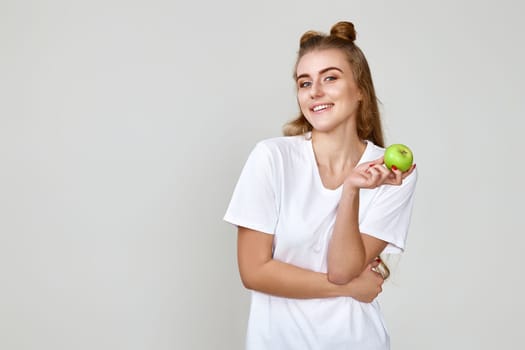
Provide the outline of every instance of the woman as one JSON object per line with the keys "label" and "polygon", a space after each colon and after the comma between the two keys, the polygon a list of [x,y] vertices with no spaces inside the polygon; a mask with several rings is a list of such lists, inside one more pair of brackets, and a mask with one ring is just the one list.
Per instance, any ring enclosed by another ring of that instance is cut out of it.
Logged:
{"label": "woman", "polygon": [[242,171],[224,219],[238,227],[238,264],[243,285],[253,291],[247,337],[247,349],[389,349],[389,339],[376,298],[384,280],[375,270],[379,253],[399,253],[403,250],[408,229],[416,181],[415,165],[405,173],[394,168],[390,170],[383,165],[384,144],[376,97],[369,68],[363,53],[354,43],[356,35],[352,22],[339,22],[333,26],[329,35],[308,31],[302,36],[294,75],[301,115],[284,127],[285,136],[263,140],[253,149]]}

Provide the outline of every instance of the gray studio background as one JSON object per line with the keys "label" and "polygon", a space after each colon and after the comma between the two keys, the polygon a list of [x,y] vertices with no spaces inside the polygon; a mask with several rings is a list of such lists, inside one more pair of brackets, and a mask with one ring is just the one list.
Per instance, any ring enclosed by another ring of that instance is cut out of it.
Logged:
{"label": "gray studio background", "polygon": [[338,20],[352,20],[357,26],[359,44],[369,59],[384,117],[387,143],[404,142],[414,149],[420,177],[406,254],[395,264],[393,279],[386,284],[381,298],[394,349],[511,349],[523,338],[524,288],[522,277],[523,223],[523,88],[525,52],[523,45],[522,5],[512,0],[496,1],[206,1],[116,0],[94,1],[30,1],[0,0],[0,348],[7,350],[87,350],[242,349],[249,301],[237,275],[235,229],[221,220],[247,154],[258,140],[279,135],[283,124],[297,113],[292,72],[299,36],[308,29],[327,31]]}

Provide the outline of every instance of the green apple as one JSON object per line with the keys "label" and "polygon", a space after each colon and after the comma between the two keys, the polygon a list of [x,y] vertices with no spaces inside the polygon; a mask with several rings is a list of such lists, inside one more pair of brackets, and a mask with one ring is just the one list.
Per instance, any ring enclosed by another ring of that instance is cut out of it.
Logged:
{"label": "green apple", "polygon": [[384,155],[384,162],[387,168],[390,169],[394,166],[398,169],[403,172],[409,170],[413,163],[413,154],[409,147],[403,144],[393,144],[386,148]]}

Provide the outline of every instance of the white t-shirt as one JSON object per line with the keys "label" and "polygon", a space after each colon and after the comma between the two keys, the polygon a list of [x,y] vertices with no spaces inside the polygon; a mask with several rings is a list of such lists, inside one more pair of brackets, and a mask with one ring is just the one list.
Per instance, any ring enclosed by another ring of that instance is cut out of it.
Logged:
{"label": "white t-shirt", "polygon": [[[332,233],[342,189],[329,190],[322,185],[310,138],[302,136],[272,138],[259,142],[252,151],[243,169],[224,218],[226,222],[274,235],[274,259],[318,272],[326,273],[328,245]],[[311,349],[320,350],[357,349],[362,350],[375,349],[389,349],[389,337],[377,302],[363,303],[349,297],[310,299],[297,299],[283,298],[252,291],[251,305],[247,337],[247,350]],[[385,185],[371,190],[363,188],[360,192],[359,223],[360,231],[388,242],[385,253],[401,253],[404,249],[411,213],[417,176],[414,171],[400,186]],[[369,141],[359,163],[374,160],[383,155],[384,150]]]}

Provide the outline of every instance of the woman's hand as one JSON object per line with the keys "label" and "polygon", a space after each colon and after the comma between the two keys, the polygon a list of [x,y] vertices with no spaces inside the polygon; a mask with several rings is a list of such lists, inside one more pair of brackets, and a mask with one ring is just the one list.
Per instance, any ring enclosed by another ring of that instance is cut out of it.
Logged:
{"label": "woman's hand", "polygon": [[404,179],[410,175],[415,168],[415,163],[407,172],[402,172],[394,167],[391,170],[384,166],[384,158],[381,157],[373,161],[362,163],[353,169],[344,181],[345,186],[350,186],[354,188],[360,188],[372,189],[384,184],[393,185],[401,185]]}
{"label": "woman's hand", "polygon": [[382,291],[382,286],[384,282],[382,276],[378,273],[372,270],[374,267],[378,266],[378,262],[374,262],[368,265],[364,271],[357,277],[346,285],[351,289],[349,293],[351,297],[361,302],[369,303],[373,301]]}

